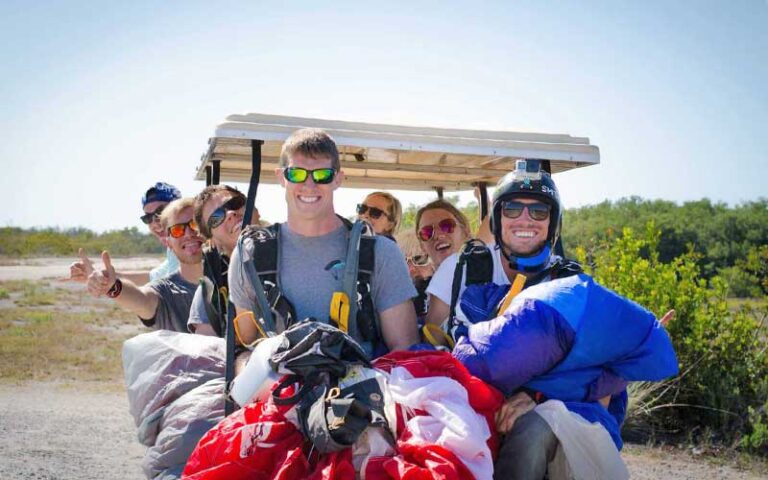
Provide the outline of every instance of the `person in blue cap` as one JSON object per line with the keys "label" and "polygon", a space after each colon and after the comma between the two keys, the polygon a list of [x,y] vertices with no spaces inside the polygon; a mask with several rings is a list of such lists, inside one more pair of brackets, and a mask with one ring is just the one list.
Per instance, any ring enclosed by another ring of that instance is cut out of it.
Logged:
{"label": "person in blue cap", "polygon": [[[161,264],[149,271],[119,272],[120,277],[128,279],[140,286],[167,276],[180,268],[179,261],[167,243],[167,233],[160,223],[161,213],[170,202],[182,198],[179,189],[174,186],[164,182],[157,182],[146,191],[141,198],[143,214],[140,219],[148,228],[151,234],[155,236],[166,248],[166,257]],[[81,248],[78,252],[80,259],[70,265],[70,281],[85,282],[93,270],[89,267],[92,263],[86,255],[85,251]]]}
{"label": "person in blue cap", "polygon": [[166,246],[166,259],[159,265],[149,272],[149,280],[152,281],[163,277],[179,269],[179,262],[170,247],[168,247],[166,238],[167,234],[160,224],[160,215],[165,207],[171,202],[181,198],[181,193],[175,186],[162,182],[157,182],[154,186],[150,187],[145,193],[142,198],[142,205],[144,213],[141,217],[142,222],[146,224],[153,235]]}

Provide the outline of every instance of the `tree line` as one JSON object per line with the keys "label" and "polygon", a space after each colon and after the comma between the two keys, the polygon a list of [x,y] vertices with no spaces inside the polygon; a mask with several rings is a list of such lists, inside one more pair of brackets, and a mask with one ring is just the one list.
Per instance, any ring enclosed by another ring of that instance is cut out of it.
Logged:
{"label": "tree line", "polygon": [[[566,256],[574,259],[579,249],[586,250],[586,261],[591,262],[598,250],[622,237],[624,228],[643,233],[649,226],[660,231],[657,247],[660,263],[669,263],[683,255],[692,252],[703,278],[710,281],[717,274],[727,282],[730,297],[756,297],[768,291],[768,210],[768,199],[764,198],[731,206],[706,199],[679,204],[664,200],[647,200],[636,196],[613,201],[605,201],[599,204],[565,210],[562,235]],[[480,221],[476,202],[458,208],[468,217],[475,232]],[[403,228],[412,230],[417,206],[411,205],[404,211]],[[458,197],[450,196],[445,198],[456,205]],[[648,252],[640,252],[647,257]]]}
{"label": "tree line", "polygon": [[100,234],[81,227],[65,229],[53,228],[40,228],[24,229],[16,227],[0,227],[0,255],[11,257],[57,256],[73,256],[77,254],[78,248],[84,248],[88,252],[99,252],[103,250],[109,250],[113,255],[122,256],[153,254],[161,254],[166,250],[154,237],[134,227],[108,231]]}

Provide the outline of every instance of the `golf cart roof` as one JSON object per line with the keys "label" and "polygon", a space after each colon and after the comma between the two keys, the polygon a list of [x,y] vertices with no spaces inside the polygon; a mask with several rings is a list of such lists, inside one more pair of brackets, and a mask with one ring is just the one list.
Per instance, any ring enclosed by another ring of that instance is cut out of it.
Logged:
{"label": "golf cart roof", "polygon": [[547,159],[552,173],[599,163],[599,148],[590,144],[588,138],[569,135],[418,127],[318,119],[252,113],[243,115],[231,115],[218,126],[198,167],[196,179],[206,181],[206,168],[218,163],[221,182],[248,182],[250,178],[253,140],[261,140],[261,183],[277,183],[273,171],[278,163],[282,143],[296,129],[308,127],[322,128],[334,138],[339,150],[342,170],[345,174],[344,187],[408,190],[443,189],[447,191],[468,190],[478,183],[495,184],[501,176],[514,169],[516,159]]}

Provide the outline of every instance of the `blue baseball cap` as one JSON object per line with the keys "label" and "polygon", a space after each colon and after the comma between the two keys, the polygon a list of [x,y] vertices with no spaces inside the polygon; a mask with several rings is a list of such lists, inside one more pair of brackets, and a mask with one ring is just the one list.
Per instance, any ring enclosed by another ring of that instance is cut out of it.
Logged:
{"label": "blue baseball cap", "polygon": [[175,186],[162,182],[157,182],[154,186],[150,187],[142,197],[142,207],[146,206],[149,203],[158,201],[161,202],[169,202],[181,198],[181,193]]}

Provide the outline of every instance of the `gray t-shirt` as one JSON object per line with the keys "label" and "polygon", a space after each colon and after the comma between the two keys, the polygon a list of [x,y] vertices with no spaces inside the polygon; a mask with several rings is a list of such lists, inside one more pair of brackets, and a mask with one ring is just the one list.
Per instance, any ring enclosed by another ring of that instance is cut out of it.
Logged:
{"label": "gray t-shirt", "polygon": [[[343,226],[323,236],[304,236],[291,231],[286,224],[280,224],[280,239],[279,278],[282,292],[294,306],[298,319],[312,317],[324,322],[328,321],[330,305],[333,292],[342,290],[343,262],[346,256],[347,239],[349,230]],[[374,251],[375,259],[374,274],[372,280],[372,297],[376,312],[381,312],[409,300],[416,295],[403,255],[395,242],[382,237],[377,237]],[[231,258],[229,270],[229,287],[231,301],[240,310],[254,310],[256,306],[255,290],[247,277],[242,260],[243,254],[236,246]],[[252,241],[245,239],[245,258],[250,261],[254,251]]]}
{"label": "gray t-shirt", "polygon": [[150,319],[142,319],[143,324],[156,329],[163,329],[187,333],[187,322],[194,293],[197,286],[185,280],[178,270],[172,274],[149,283],[147,287],[156,292],[160,298],[154,317]]}
{"label": "gray t-shirt", "polygon": [[203,324],[210,324],[205,306],[203,291],[202,287],[199,284],[195,290],[189,314],[189,318],[187,324],[188,331],[194,333],[198,325]]}

